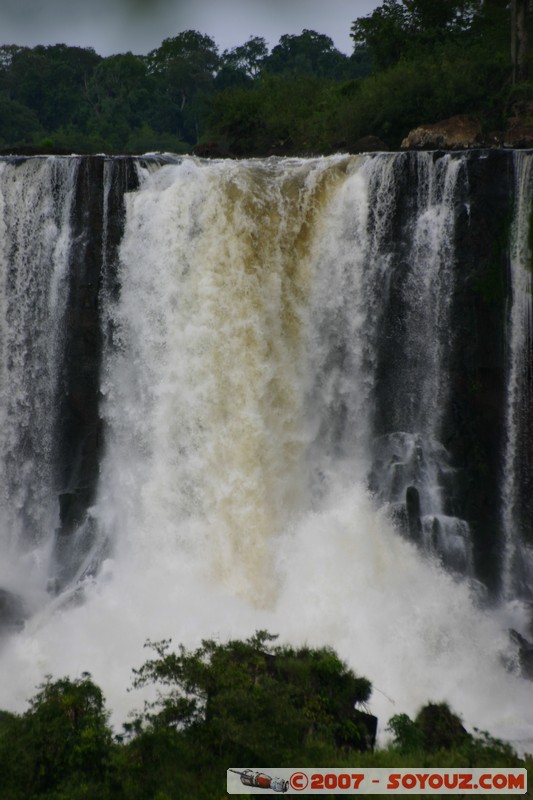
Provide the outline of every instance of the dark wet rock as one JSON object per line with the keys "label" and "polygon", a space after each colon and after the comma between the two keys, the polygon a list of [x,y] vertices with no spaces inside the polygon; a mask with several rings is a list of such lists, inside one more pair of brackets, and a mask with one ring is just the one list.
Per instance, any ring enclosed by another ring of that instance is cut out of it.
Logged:
{"label": "dark wet rock", "polygon": [[377,136],[370,135],[361,138],[354,143],[350,148],[350,152],[354,153],[354,154],[370,152],[384,152],[389,151],[390,148]]}
{"label": "dark wet rock", "polygon": [[421,539],[422,533],[420,499],[418,490],[413,486],[409,486],[406,491],[406,509],[409,533],[412,538],[418,541]]}
{"label": "dark wet rock", "polygon": [[[461,159],[461,174],[458,185],[454,248],[454,286],[450,309],[447,351],[448,382],[439,438],[444,449],[446,472],[440,478],[445,514],[467,521],[471,531],[474,576],[495,596],[499,590],[503,536],[501,525],[501,466],[504,459],[507,362],[506,336],[507,316],[511,295],[509,272],[509,254],[515,180],[513,154],[501,149],[487,150],[452,156]],[[410,235],[416,202],[415,188],[420,180],[420,155],[407,151],[395,164],[396,199],[390,206],[389,250],[383,254],[389,265],[384,286],[379,297],[380,331],[374,355],[376,366],[373,400],[374,432],[379,441],[396,443],[401,431],[412,431],[414,423],[406,414],[411,400],[418,393],[405,311],[407,286],[406,279],[410,269]],[[391,464],[391,486],[397,471],[406,486],[415,486],[429,444],[424,442],[424,452],[419,456],[415,450],[409,465]],[[376,457],[388,465],[391,459],[374,448]],[[375,492],[380,479],[374,477],[370,488]],[[533,530],[533,516],[524,505],[530,524]],[[438,160],[444,153],[436,151],[431,157]],[[393,500],[405,501],[405,493]],[[383,472],[374,465],[375,474]]]}
{"label": "dark wet rock", "polygon": [[28,616],[28,611],[23,600],[19,595],[0,587],[0,634],[21,630]]}
{"label": "dark wet rock", "polygon": [[[104,293],[115,297],[119,290],[116,269],[118,250],[123,231],[124,193],[138,186],[133,158],[86,157],[81,159],[78,170],[71,229],[73,244],[71,250],[69,280],[69,300],[65,323],[65,344],[60,384],[62,389],[59,399],[59,420],[56,433],[56,445],[58,449],[60,526],[57,531],[53,555],[54,567],[61,585],[76,572],[76,551],[84,557],[90,549],[95,527],[91,521],[86,519],[88,510],[95,498],[103,438],[100,410],[100,378],[104,337],[112,333],[104,330],[102,302]],[[104,194],[107,190],[108,215],[104,220]],[[71,537],[80,529],[76,541]]]}
{"label": "dark wet rock", "polygon": [[472,533],[474,572],[495,595],[499,590],[501,555],[504,544],[501,523],[501,471],[504,460],[507,369],[507,313],[511,299],[509,256],[515,179],[512,155],[501,150],[488,150],[468,156],[466,164],[464,204],[457,217],[455,239],[456,262],[454,299],[450,321],[451,347],[449,401],[443,424],[443,443],[450,454],[454,471],[453,505],[446,512],[467,520]]}
{"label": "dark wet rock", "polygon": [[211,158],[215,159],[224,158],[228,158],[230,154],[226,148],[219,142],[206,142],[198,144],[194,147],[193,154],[201,158]]}
{"label": "dark wet rock", "polygon": [[378,718],[360,710],[354,709],[351,714],[347,715],[356,731],[349,738],[343,737],[337,737],[337,745],[342,748],[347,746],[359,751],[366,752],[374,750],[376,740],[378,723]]}
{"label": "dark wet rock", "polygon": [[530,680],[533,680],[533,644],[515,630],[511,629],[510,634],[511,638],[518,647],[518,653],[520,666],[522,675]]}

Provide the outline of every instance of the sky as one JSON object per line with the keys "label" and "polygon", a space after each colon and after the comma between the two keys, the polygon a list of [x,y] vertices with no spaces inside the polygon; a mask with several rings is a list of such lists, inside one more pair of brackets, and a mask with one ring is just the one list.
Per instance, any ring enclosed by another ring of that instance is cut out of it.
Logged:
{"label": "sky", "polygon": [[263,36],[272,48],[283,34],[299,34],[305,27],[329,35],[339,50],[349,54],[353,49],[349,34],[352,21],[369,13],[380,4],[380,0],[0,0],[0,44],[16,44],[30,46],[61,43],[75,46],[92,47],[103,56],[130,51],[136,54],[144,54],[159,46],[163,39],[177,35],[181,30],[194,29],[209,35],[215,40],[221,51],[242,44],[251,36]]}

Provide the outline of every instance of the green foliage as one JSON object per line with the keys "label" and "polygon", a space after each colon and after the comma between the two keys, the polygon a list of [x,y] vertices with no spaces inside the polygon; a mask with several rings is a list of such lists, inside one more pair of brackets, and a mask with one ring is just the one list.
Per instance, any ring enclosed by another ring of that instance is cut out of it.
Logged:
{"label": "green foliage", "polygon": [[260,151],[264,134],[263,125],[264,118],[262,93],[258,90],[250,91],[242,88],[228,88],[216,94],[213,98],[208,126],[208,133],[203,137],[207,141],[216,141],[220,150],[237,155],[254,155]]}
{"label": "green foliage", "polygon": [[[351,61],[352,75],[363,74],[360,79],[341,80],[346,72],[323,67],[334,54],[331,40],[312,31],[305,31],[299,36],[285,36],[264,61],[262,75],[252,86],[243,84],[219,93],[211,101],[212,111],[204,139],[235,155],[298,154],[325,153],[353,148],[362,137],[373,133],[391,147],[398,147],[411,128],[458,114],[466,113],[476,115],[486,132],[503,129],[506,124],[506,113],[518,91],[509,85],[510,63],[507,36],[502,36],[502,25],[508,24],[508,10],[497,5],[470,0],[458,0],[437,4],[423,0],[387,0],[369,16],[355,21],[353,31],[356,46]],[[531,86],[528,82],[519,92],[521,98],[528,98]],[[368,76],[368,57],[373,59],[376,71]]]}
{"label": "green foliage", "polygon": [[11,145],[28,144],[42,137],[43,130],[35,112],[16,100],[11,100],[4,95],[0,94],[0,141],[2,148]]}
{"label": "green foliage", "polygon": [[356,45],[362,44],[369,48],[373,62],[377,69],[384,69],[398,62],[406,49],[411,43],[408,36],[408,17],[406,7],[397,0],[384,0],[384,2],[367,17],[358,19],[352,24],[351,35]]}
{"label": "green foliage", "polygon": [[398,714],[389,721],[395,742],[374,752],[360,752],[358,717],[353,715],[353,704],[368,701],[371,687],[367,679],[356,677],[330,648],[297,648],[275,645],[276,637],[261,630],[246,641],[235,640],[222,644],[206,639],[198,649],[170,651],[170,641],[147,643],[155,655],[134,672],[134,687],[157,686],[157,699],[125,726],[125,735],[113,740],[102,693],[86,672],[78,680],[47,678],[30,701],[28,710],[20,715],[0,711],[0,783],[2,800],[187,800],[208,800],[225,797],[225,775],[229,765],[269,766],[408,767],[524,767],[524,763],[509,746],[484,732],[465,733],[458,716],[444,703],[425,705],[413,721],[405,714]]}
{"label": "green foliage", "polygon": [[151,87],[147,77],[147,68],[143,60],[129,52],[125,54],[111,56],[100,62],[94,70],[86,88],[87,98],[92,110],[94,117],[99,118],[106,115],[111,117],[122,116],[132,125],[139,124],[147,105]]}
{"label": "green foliage", "polygon": [[159,133],[151,128],[148,124],[144,123],[140,127],[131,131],[124,145],[123,150],[127,153],[140,154],[148,152],[170,152],[178,154],[184,154],[190,152],[190,145],[179,138],[179,136],[168,133]]}
{"label": "green foliage", "polygon": [[415,719],[415,723],[421,732],[423,739],[424,749],[432,752],[444,749],[448,750],[459,747],[467,741],[469,737],[458,716],[454,714],[446,703],[430,703],[422,708]]}
{"label": "green foliage", "polygon": [[24,48],[9,51],[8,67],[4,71],[3,84],[5,92],[10,99],[23,105],[35,114],[44,130],[51,132],[70,122],[83,125],[89,111],[85,96],[86,81],[101,59],[91,48],[71,47],[60,44],[52,46],[38,46],[32,49]]}
{"label": "green foliage", "polygon": [[55,681],[48,677],[30,703],[30,709],[22,716],[4,714],[0,715],[0,773],[6,782],[3,786],[3,800],[12,800],[38,798],[59,798],[68,797],[72,800],[90,796],[96,786],[102,798],[109,796],[104,791],[109,773],[109,762],[112,739],[102,693],[86,672],[80,679],[72,680],[66,678]]}
{"label": "green foliage", "polygon": [[403,58],[416,58],[424,48],[432,48],[445,39],[458,39],[470,28],[475,14],[480,12],[482,5],[480,0],[448,0],[444,2],[434,2],[434,0],[384,0],[384,2],[369,15],[358,19],[352,24],[351,35],[355,43],[366,45],[370,50],[376,69],[386,69],[396,64]]}
{"label": "green foliage", "polygon": [[170,130],[191,143],[198,141],[206,104],[206,98],[213,92],[215,74],[221,63],[217,46],[212,38],[193,30],[187,30],[174,37],[165,39],[160,47],[150,52],[146,58],[148,73],[154,77],[157,93],[159,98],[158,105],[163,104],[171,114],[170,120]]}
{"label": "green foliage", "polygon": [[324,78],[337,79],[349,78],[351,75],[349,58],[336,49],[331,38],[312,30],[304,29],[300,35],[282,35],[278,44],[274,47],[269,57],[264,60],[264,68],[269,72],[288,75],[313,75]]}
{"label": "green foliage", "polygon": [[252,37],[242,45],[229,50],[224,51],[222,58],[224,66],[228,67],[241,72],[249,78],[254,79],[260,76],[268,54],[268,48],[265,39],[261,37]]}
{"label": "green foliage", "polygon": [[356,677],[330,649],[291,648],[271,645],[275,637],[262,631],[244,642],[232,640],[223,646],[212,640],[203,641],[201,647],[190,653],[181,646],[178,653],[169,651],[169,642],[148,643],[158,656],[146,662],[135,674],[134,686],[138,688],[151,684],[168,687],[165,692],[159,691],[156,701],[147,707],[142,721],[152,729],[169,728],[185,732],[189,740],[201,744],[220,757],[235,763],[240,759],[250,763],[302,763],[308,743],[334,751],[338,744],[364,747],[366,731],[353,711],[354,703],[366,702],[370,694],[370,685],[367,679]]}
{"label": "green foliage", "polygon": [[423,733],[419,725],[412,721],[407,714],[402,713],[392,717],[389,721],[388,730],[394,735],[394,742],[401,753],[407,753],[417,751],[423,747]]}
{"label": "green foliage", "polygon": [[304,74],[284,75],[265,74],[252,89],[229,89],[215,95],[212,100],[206,140],[219,142],[234,155],[271,155],[310,154],[329,151],[326,132],[325,137],[323,122],[327,119],[323,113],[329,93],[336,84],[326,79]]}
{"label": "green foliage", "polygon": [[[180,152],[199,144],[204,151],[236,156],[307,155],[355,149],[362,137],[374,135],[396,149],[411,128],[466,112],[478,118],[486,134],[506,129],[509,118],[518,114],[525,124],[531,124],[532,80],[511,86],[510,5],[496,0],[385,0],[370,14],[353,22],[354,51],[350,57],[336,50],[330,37],[309,29],[282,36],[269,54],[265,39],[257,35],[220,55],[213,38],[190,29],[168,38],[145,57],[128,53],[102,58],[91,49],[58,45],[34,48],[0,45],[0,148],[34,145],[50,139],[58,149],[79,152],[133,152],[174,149]],[[529,35],[533,37],[533,13],[528,14]]]}
{"label": "green foliage", "polygon": [[[427,766],[504,767],[523,766],[522,762],[509,744],[494,738],[487,733],[476,729],[474,735],[468,733],[463,727],[460,719],[449,707],[447,703],[429,703],[420,709],[414,721],[405,713],[396,715],[390,719],[388,729],[393,735],[393,748],[388,749],[388,757],[393,757],[393,751],[411,759],[411,763]],[[390,766],[398,765],[395,761]]]}

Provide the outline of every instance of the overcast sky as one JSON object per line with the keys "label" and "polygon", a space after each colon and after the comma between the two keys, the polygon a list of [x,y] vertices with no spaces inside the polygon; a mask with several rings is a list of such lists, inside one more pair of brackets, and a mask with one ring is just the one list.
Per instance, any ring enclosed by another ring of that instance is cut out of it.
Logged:
{"label": "overcast sky", "polygon": [[380,0],[0,0],[0,44],[17,44],[30,46],[60,43],[93,48],[102,55],[131,51],[137,54],[144,54],[160,45],[163,39],[187,29],[196,29],[213,37],[221,50],[241,44],[251,36],[263,36],[272,48],[283,33],[296,34],[307,28],[329,35],[342,52],[351,53],[350,27],[353,20],[368,13],[381,4]]}

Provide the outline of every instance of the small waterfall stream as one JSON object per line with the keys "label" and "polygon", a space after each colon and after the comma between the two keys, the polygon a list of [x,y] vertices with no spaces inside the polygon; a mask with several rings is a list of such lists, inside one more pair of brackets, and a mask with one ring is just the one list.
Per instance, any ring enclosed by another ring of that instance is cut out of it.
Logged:
{"label": "small waterfall stream", "polygon": [[512,291],[508,327],[508,339],[509,359],[507,392],[505,460],[503,473],[502,516],[505,538],[503,566],[503,594],[508,600],[517,594],[533,600],[533,535],[526,514],[533,504],[531,479],[533,434],[532,414],[533,388],[532,361],[532,281],[531,222],[533,202],[533,157],[528,153],[515,152],[514,156],[516,177],[515,209],[511,232],[510,270]]}

